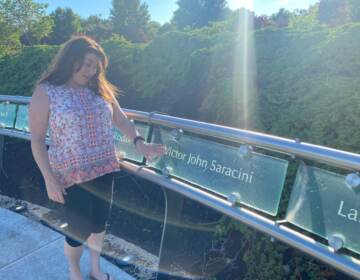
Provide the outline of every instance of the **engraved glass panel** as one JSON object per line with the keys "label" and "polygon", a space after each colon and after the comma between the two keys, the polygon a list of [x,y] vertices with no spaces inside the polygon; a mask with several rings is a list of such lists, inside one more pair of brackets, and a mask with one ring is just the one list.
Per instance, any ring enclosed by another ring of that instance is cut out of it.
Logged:
{"label": "engraved glass panel", "polygon": [[242,155],[239,148],[217,143],[197,137],[186,135],[180,135],[169,130],[162,129],[154,130],[153,142],[166,144],[167,150],[167,154],[165,155],[156,162],[150,162],[149,165],[160,170],[168,169],[172,175],[192,183],[196,184],[221,195],[227,197],[233,192],[239,193],[241,203],[272,215],[277,214],[281,194],[284,184],[288,162],[284,160],[253,152],[247,155]]}
{"label": "engraved glass panel", "polygon": [[286,218],[289,222],[324,238],[328,239],[333,235],[341,236],[345,242],[345,247],[360,254],[360,237],[358,233],[360,230],[360,195],[359,190],[353,189],[347,186],[345,179],[346,176],[311,166],[301,165],[298,171],[292,193],[290,199]]}
{"label": "engraved glass panel", "polygon": [[13,128],[14,126],[15,117],[16,113],[16,104],[11,104],[3,102],[4,103],[0,103],[0,128]]}
{"label": "engraved glass panel", "polygon": [[19,105],[19,106],[16,119],[15,128],[19,130],[21,130],[25,132],[29,132],[29,121],[28,106],[26,105]]}
{"label": "engraved glass panel", "polygon": [[[136,161],[137,162],[142,162],[143,158],[143,156],[138,153],[135,148],[131,140],[130,140],[124,135],[120,132],[120,130],[115,127],[114,128],[116,150],[120,158],[124,158]],[[135,126],[140,135],[147,139],[148,134],[149,130],[149,126],[144,124],[135,122]]]}

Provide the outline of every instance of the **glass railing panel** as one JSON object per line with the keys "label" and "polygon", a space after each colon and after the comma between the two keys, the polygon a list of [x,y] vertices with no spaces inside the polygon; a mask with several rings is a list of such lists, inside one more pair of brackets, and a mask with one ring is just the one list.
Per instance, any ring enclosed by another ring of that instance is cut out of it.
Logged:
{"label": "glass railing panel", "polygon": [[[124,170],[117,173],[115,180],[113,201],[107,234],[112,236],[111,242],[103,248],[103,252],[113,256],[122,269],[134,276],[135,279],[155,279],[156,272],[158,271],[160,244],[161,244],[162,232],[164,224],[165,209],[164,195],[160,187],[153,183],[128,173]],[[113,254],[114,250],[117,254]]]}
{"label": "glass railing panel", "polygon": [[278,210],[281,195],[284,185],[288,162],[284,160],[253,152],[246,154],[240,152],[239,148],[218,143],[202,139],[198,137],[187,135],[180,136],[168,129],[162,128],[154,131],[152,142],[159,143],[163,143],[167,148],[167,154],[155,162],[149,162],[150,166],[160,170],[166,169],[170,171],[171,175],[203,187],[222,196],[227,197],[234,192],[240,195],[240,202],[251,207],[272,215],[276,215]]}
{"label": "glass railing panel", "polygon": [[[218,212],[210,208],[173,191],[164,188],[166,200],[166,223],[164,226],[164,234],[159,262],[159,271],[163,274],[172,275],[168,278],[158,278],[161,279],[179,279],[171,276],[181,276],[181,279],[223,279],[214,276],[226,268],[227,264],[217,250],[213,250],[212,246],[217,240],[213,237],[217,226],[219,226],[222,215]],[[214,256],[216,261],[211,263]],[[241,244],[233,244],[236,247]]]}
{"label": "glass railing panel", "polygon": [[[143,160],[143,156],[138,153],[133,144],[132,141],[127,138],[118,128],[114,127],[114,133],[116,149],[117,152],[119,157],[132,160],[136,162],[142,162]],[[136,122],[134,122],[136,129],[146,140],[149,132],[149,127],[147,124]]]}
{"label": "glass railing panel", "polygon": [[167,203],[167,212],[160,258],[159,270],[170,275],[183,277],[182,278],[170,277],[158,278],[159,280],[166,279],[260,279],[329,279],[354,280],[302,252],[250,227],[197,202],[165,188]]}
{"label": "glass railing panel", "polygon": [[29,132],[29,124],[28,105],[19,105],[16,119],[15,128],[22,131],[27,132]]}
{"label": "glass railing panel", "polygon": [[328,240],[334,236],[342,239],[344,243],[344,247],[360,254],[360,238],[358,233],[360,229],[360,196],[359,191],[348,186],[346,182],[346,176],[318,168],[301,164],[298,170],[288,206],[286,218],[289,222]]}
{"label": "glass railing panel", "polygon": [[0,128],[13,128],[16,114],[16,104],[12,104],[7,102],[4,102],[0,103]]}

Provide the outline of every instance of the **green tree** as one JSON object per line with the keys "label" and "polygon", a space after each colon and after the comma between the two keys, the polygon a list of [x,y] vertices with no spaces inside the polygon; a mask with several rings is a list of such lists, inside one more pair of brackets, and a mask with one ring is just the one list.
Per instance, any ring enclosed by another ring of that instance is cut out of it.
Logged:
{"label": "green tree", "polygon": [[148,33],[150,38],[154,38],[159,32],[161,27],[161,24],[155,21],[150,21],[148,25]]}
{"label": "green tree", "polygon": [[272,21],[270,19],[267,15],[262,15],[260,16],[255,16],[254,21],[254,27],[255,29],[259,29],[271,26],[272,25]]}
{"label": "green tree", "polygon": [[360,1],[356,0],[348,0],[351,7],[351,15],[352,21],[360,21]]}
{"label": "green tree", "polygon": [[195,28],[202,27],[207,25],[211,22],[223,20],[228,12],[226,0],[215,0],[211,1],[203,0],[178,0],[177,4],[178,8],[174,13],[172,21],[178,28],[182,29],[186,27]]}
{"label": "green tree", "polygon": [[174,31],[176,30],[176,26],[174,24],[170,23],[166,23],[161,26],[160,27],[158,31],[158,35],[161,35],[168,32]]}
{"label": "green tree", "polygon": [[7,23],[4,18],[0,15],[0,57],[7,54],[8,53],[19,48],[21,44],[20,43],[20,32],[12,26]]}
{"label": "green tree", "polygon": [[113,32],[120,35],[124,36],[128,40],[132,42],[145,42],[150,39],[148,33],[148,28],[150,17],[147,4],[143,3],[139,0],[113,0],[112,4],[112,8],[110,12],[110,18],[113,28]]}
{"label": "green tree", "polygon": [[19,31],[21,35],[21,39],[22,43],[29,45],[36,43],[42,38],[48,35],[51,31],[53,23],[50,17],[46,16],[45,11],[47,4],[42,4],[36,3],[31,0],[0,0],[0,14],[7,24],[13,28]]}
{"label": "green tree", "polygon": [[287,27],[289,23],[290,14],[291,13],[283,8],[281,8],[277,13],[271,16],[271,19],[278,28]]}
{"label": "green tree", "polygon": [[202,24],[207,26],[210,22],[219,21],[223,20],[228,12],[227,5],[227,1],[225,0],[215,0],[211,1],[203,0],[199,2],[201,3],[203,8],[202,19]]}
{"label": "green tree", "polygon": [[73,12],[71,8],[66,8],[64,9],[59,7],[55,11],[51,13],[51,17],[53,18],[54,22],[54,27],[52,32],[48,40],[48,44],[61,44],[68,40],[73,34],[81,31],[81,27],[80,18],[77,14]]}
{"label": "green tree", "polygon": [[318,16],[318,20],[322,23],[332,26],[342,25],[343,24],[351,21],[351,6],[348,0],[321,0],[319,3]]}
{"label": "green tree", "polygon": [[38,23],[34,24],[29,32],[22,34],[21,39],[22,44],[27,45],[31,45],[35,44],[42,43],[46,40],[46,38],[51,32],[54,25],[52,18],[48,16],[45,16],[40,19]]}
{"label": "green tree", "polygon": [[308,9],[304,9],[294,10],[292,14],[291,12],[288,27],[294,31],[304,32],[308,32],[321,28],[321,27],[317,18],[318,10],[318,4],[314,4],[316,5],[311,5]]}
{"label": "green tree", "polygon": [[240,8],[230,13],[226,20],[228,22],[229,26],[229,31],[235,32],[239,32],[245,25],[246,27],[252,29],[252,28],[256,29],[259,29],[274,25],[274,24],[269,17],[265,15],[257,16],[256,17],[255,13],[245,8]]}
{"label": "green tree", "polygon": [[83,19],[81,22],[82,29],[85,34],[94,38],[99,41],[102,41],[110,38],[112,34],[112,30],[110,21],[107,19],[103,19],[96,15],[92,15],[87,18],[88,19]]}

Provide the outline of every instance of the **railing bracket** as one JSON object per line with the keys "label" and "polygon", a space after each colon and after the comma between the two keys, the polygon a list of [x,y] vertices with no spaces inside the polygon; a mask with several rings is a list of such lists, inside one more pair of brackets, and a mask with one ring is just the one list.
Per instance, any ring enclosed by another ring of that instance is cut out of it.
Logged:
{"label": "railing bracket", "polygon": [[342,235],[338,234],[332,234],[328,239],[328,243],[331,248],[336,252],[340,250],[340,249],[344,247],[344,243],[345,243],[344,239],[345,239]]}
{"label": "railing bracket", "polygon": [[173,172],[173,169],[170,167],[165,167],[162,169],[162,173],[165,177],[169,178],[170,177],[172,172]]}
{"label": "railing bracket", "polygon": [[241,145],[239,148],[239,154],[241,159],[243,160],[247,160],[251,158],[252,157],[253,147],[250,145]]}
{"label": "railing bracket", "polygon": [[228,197],[227,199],[231,204],[234,207],[239,205],[241,201],[241,197],[240,193],[236,192],[232,192]]}
{"label": "railing bracket", "polygon": [[349,188],[353,189],[357,188],[360,184],[360,177],[358,173],[351,173],[347,175],[345,179],[346,183],[346,187],[347,185]]}

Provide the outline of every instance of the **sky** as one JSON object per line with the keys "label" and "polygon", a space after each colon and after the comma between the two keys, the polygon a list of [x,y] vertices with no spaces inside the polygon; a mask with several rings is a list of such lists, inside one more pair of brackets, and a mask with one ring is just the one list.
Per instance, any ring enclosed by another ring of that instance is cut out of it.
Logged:
{"label": "sky", "polygon": [[[318,2],[318,0],[228,0],[228,7],[232,9],[237,9],[243,7],[245,7],[255,12],[255,14],[260,15],[265,14],[270,15],[277,12],[281,7],[291,11],[295,9],[302,9],[307,8],[312,4]],[[112,0],[101,0],[103,1],[95,0],[34,0],[34,2],[43,3],[49,3],[48,12],[50,13],[58,7],[70,7],[75,12],[84,18],[90,15],[100,15],[104,18],[108,18],[112,3]],[[148,4],[151,17],[151,19],[159,22],[162,24],[171,20],[173,12],[177,9],[177,0],[141,0]]]}

